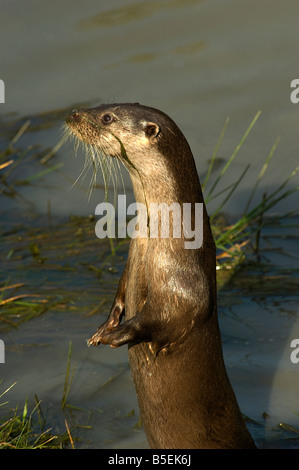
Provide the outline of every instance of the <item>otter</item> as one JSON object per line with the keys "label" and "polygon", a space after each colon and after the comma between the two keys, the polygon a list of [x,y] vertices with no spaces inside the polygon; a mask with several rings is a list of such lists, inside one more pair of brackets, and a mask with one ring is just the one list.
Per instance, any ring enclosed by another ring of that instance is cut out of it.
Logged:
{"label": "otter", "polygon": [[[73,110],[65,120],[73,134],[90,147],[99,148],[112,158],[118,158],[129,172],[136,201],[145,205],[151,218],[151,203],[178,203],[181,207],[186,203],[203,205],[202,229],[203,241],[199,248],[187,250],[184,243],[187,236],[175,237],[170,233],[168,238],[146,236],[131,238],[127,262],[108,318],[88,341],[88,345],[109,345],[116,348],[127,343],[131,370],[137,394],[142,422],[150,447],[155,449],[244,448],[255,448],[254,442],[243,419],[224,364],[220,332],[217,313],[216,268],[216,251],[199,179],[191,149],[181,130],[166,114],[156,109],[135,103],[99,105],[94,108]],[[192,209],[192,224],[196,222]]]}

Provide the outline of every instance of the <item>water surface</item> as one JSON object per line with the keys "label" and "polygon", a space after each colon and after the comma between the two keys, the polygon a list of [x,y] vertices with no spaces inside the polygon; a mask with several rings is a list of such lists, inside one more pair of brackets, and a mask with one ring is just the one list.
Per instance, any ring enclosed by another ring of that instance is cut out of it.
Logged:
{"label": "water surface", "polygon": [[[240,214],[276,137],[280,135],[280,141],[270,166],[258,190],[254,203],[259,201],[263,193],[279,186],[298,164],[298,106],[290,102],[290,83],[297,75],[299,2],[271,0],[246,2],[242,0],[178,1],[114,1],[109,2],[68,0],[47,2],[1,0],[1,61],[0,78],[5,81],[6,103],[0,105],[0,145],[2,150],[22,123],[29,119],[32,125],[17,143],[22,149],[38,144],[42,155],[59,141],[64,114],[78,103],[94,105],[104,102],[137,102],[159,108],[171,116],[184,132],[192,148],[202,181],[226,118],[230,118],[229,126],[218,153],[220,168],[232,153],[257,111],[261,109],[261,115],[225,179],[225,185],[233,184],[249,162],[251,166],[244,180],[224,209],[234,218]],[[126,245],[103,268],[102,264],[111,251],[109,245],[103,245],[94,237],[94,223],[64,230],[65,222],[71,214],[87,217],[104,198],[103,190],[99,189],[88,200],[87,193],[90,175],[72,187],[84,164],[79,154],[75,160],[72,143],[62,147],[47,163],[58,168],[26,185],[17,186],[19,197],[13,200],[1,194],[1,283],[24,283],[23,293],[37,294],[52,301],[52,307],[37,317],[14,328],[3,328],[0,333],[6,347],[6,363],[0,365],[4,388],[17,381],[9,395],[10,406],[22,405],[26,397],[34,407],[34,393],[41,401],[46,420],[56,432],[65,432],[65,414],[61,407],[69,344],[73,345],[72,364],[76,366],[68,400],[67,417],[71,425],[86,425],[90,428],[74,427],[74,432],[80,439],[75,446],[105,448],[140,448],[148,446],[139,421],[137,402],[128,365],[126,348],[112,349],[105,347],[88,349],[85,342],[107,315],[126,259]],[[243,413],[256,423],[248,422],[252,435],[262,447],[299,447],[296,433],[282,430],[278,423],[285,423],[299,429],[298,376],[299,365],[290,362],[290,341],[299,337],[298,310],[298,228],[289,227],[285,229],[273,228],[263,231],[261,259],[245,269],[219,293],[219,309],[224,351],[227,367]],[[12,175],[11,183],[30,177],[44,169],[34,148]],[[290,197],[274,208],[279,215],[297,208],[297,197]],[[133,200],[129,178],[123,171],[128,202]],[[220,201],[213,201],[208,207],[210,214]]]}

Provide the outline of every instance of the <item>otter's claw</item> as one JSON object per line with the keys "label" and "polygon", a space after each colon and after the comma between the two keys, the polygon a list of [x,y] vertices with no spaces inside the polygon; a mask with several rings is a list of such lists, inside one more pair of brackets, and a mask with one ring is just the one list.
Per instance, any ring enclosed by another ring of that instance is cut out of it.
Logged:
{"label": "otter's claw", "polygon": [[100,338],[96,338],[99,336],[96,334],[94,335],[90,338],[91,339],[86,340],[87,344],[88,347],[93,346],[98,346],[96,345],[100,344]]}

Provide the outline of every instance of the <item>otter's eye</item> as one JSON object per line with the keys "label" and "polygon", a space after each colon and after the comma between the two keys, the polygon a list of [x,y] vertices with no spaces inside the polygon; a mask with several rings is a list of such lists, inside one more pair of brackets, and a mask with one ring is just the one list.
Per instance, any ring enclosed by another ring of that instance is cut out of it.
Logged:
{"label": "otter's eye", "polygon": [[111,114],[107,113],[108,114],[104,114],[102,117],[102,122],[105,124],[110,124],[113,120],[113,116],[112,118]]}

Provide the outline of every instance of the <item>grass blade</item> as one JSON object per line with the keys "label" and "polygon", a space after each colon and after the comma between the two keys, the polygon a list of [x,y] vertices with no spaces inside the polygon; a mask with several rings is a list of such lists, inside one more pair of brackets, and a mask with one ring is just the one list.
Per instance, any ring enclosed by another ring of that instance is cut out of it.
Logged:
{"label": "grass blade", "polygon": [[20,185],[25,185],[34,180],[46,175],[51,172],[56,170],[62,167],[63,166],[63,162],[60,163],[50,168],[46,168],[46,169],[36,174],[29,176],[24,180],[17,181],[15,184]]}
{"label": "grass blade", "polygon": [[74,367],[71,376],[70,373],[71,363],[72,347],[72,343],[70,340],[69,344],[68,357],[67,367],[64,385],[63,394],[61,403],[61,407],[63,410],[66,406],[66,402],[69,392],[71,384],[73,379],[74,371]]}
{"label": "grass blade", "polygon": [[236,147],[234,151],[224,167],[219,174],[211,188],[206,198],[205,199],[206,203],[208,203],[216,187],[223,176],[226,172],[244,143],[250,132],[254,126],[262,111],[258,111],[258,112],[255,116],[247,129],[238,145]]}
{"label": "grass blade", "polygon": [[229,118],[227,118],[217,143],[214,150],[210,163],[207,174],[204,181],[202,185],[202,190],[204,191],[207,184],[210,178],[216,157],[220,146],[223,139],[229,122]]}
{"label": "grass blade", "polygon": [[223,201],[221,205],[215,210],[210,219],[212,221],[215,216],[222,210],[224,206],[231,196],[235,190],[242,180],[248,170],[250,166],[249,164],[248,164],[245,169],[242,173],[238,180],[232,185],[232,188],[226,197]]}
{"label": "grass blade", "polygon": [[245,213],[248,211],[250,204],[258,186],[268,167],[271,159],[280,140],[280,137],[277,137],[276,141],[275,141],[263,166],[256,182],[250,195],[245,209]]}

